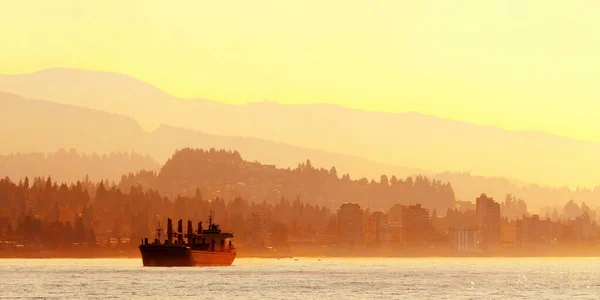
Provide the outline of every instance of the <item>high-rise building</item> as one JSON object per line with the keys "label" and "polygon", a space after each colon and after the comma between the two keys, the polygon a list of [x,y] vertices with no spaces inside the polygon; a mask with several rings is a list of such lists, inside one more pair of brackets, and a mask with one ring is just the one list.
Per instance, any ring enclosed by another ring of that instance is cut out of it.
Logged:
{"label": "high-rise building", "polygon": [[553,239],[553,231],[554,225],[550,219],[540,220],[539,215],[534,214],[530,217],[526,216],[516,221],[516,237],[517,245],[521,247],[526,247],[546,246],[550,245]]}
{"label": "high-rise building", "polygon": [[429,210],[421,207],[420,203],[415,205],[411,205],[403,208],[402,213],[402,239],[404,245],[410,245],[414,246],[427,244],[430,240],[432,231],[431,220],[429,216]]}
{"label": "high-rise building", "polygon": [[596,229],[595,230],[596,226],[592,226],[592,221],[590,217],[586,212],[580,216],[577,217],[573,220],[569,221],[569,224],[572,230],[572,234],[571,235],[576,242],[580,243],[584,242],[588,242],[599,235]]}
{"label": "high-rise building", "polygon": [[388,218],[388,225],[389,245],[392,247],[397,247],[402,245],[402,223],[403,211],[406,206],[400,204],[396,204],[391,207],[387,214]]}
{"label": "high-rise building", "polygon": [[478,225],[479,248],[485,251],[498,249],[500,245],[500,219],[501,221],[500,212],[500,205],[485,194],[481,194],[480,197],[476,198],[476,210]]}
{"label": "high-rise building", "polygon": [[338,211],[338,226],[340,242],[341,245],[362,245],[364,241],[363,215],[363,211],[357,203],[347,203],[341,205]]}
{"label": "high-rise building", "polygon": [[365,229],[366,237],[366,244],[374,246],[387,246],[389,242],[389,231],[388,233],[389,226],[388,219],[387,215],[382,212],[378,211],[368,216],[366,224],[366,231]]}

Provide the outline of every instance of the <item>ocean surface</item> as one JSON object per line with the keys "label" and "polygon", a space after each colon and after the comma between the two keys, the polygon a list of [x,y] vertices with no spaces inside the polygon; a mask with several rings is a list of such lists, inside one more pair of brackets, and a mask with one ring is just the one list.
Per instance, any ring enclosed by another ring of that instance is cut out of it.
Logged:
{"label": "ocean surface", "polygon": [[571,299],[575,298],[600,299],[600,258],[349,258],[306,258],[264,259],[239,258],[229,267],[154,268],[142,267],[140,259],[0,259],[0,298],[8,299],[27,298],[48,298],[151,299],[155,298],[168,299],[375,299]]}

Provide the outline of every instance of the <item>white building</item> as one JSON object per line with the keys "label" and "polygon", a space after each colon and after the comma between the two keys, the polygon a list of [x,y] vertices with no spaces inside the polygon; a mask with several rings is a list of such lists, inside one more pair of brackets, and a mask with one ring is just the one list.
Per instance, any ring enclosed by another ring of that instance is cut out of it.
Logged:
{"label": "white building", "polygon": [[478,242],[478,230],[474,229],[461,228],[453,230],[452,235],[452,245],[454,249],[460,252],[474,252],[479,251]]}

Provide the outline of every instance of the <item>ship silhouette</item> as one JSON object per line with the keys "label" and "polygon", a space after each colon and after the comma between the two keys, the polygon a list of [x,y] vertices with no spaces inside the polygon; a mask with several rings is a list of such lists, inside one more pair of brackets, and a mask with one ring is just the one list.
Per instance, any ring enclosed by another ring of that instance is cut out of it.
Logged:
{"label": "ship silhouette", "polygon": [[219,225],[213,223],[213,215],[211,211],[209,218],[209,224],[207,229],[203,229],[202,222],[198,223],[197,231],[193,232],[192,222],[188,219],[187,228],[187,232],[184,237],[182,220],[178,220],[178,228],[177,232],[173,232],[171,217],[168,220],[166,238],[162,244],[161,239],[162,229],[159,224],[157,231],[157,236],[152,243],[149,243],[148,238],[144,238],[139,248],[144,266],[157,266],[164,267],[187,266],[228,266],[232,264],[236,256],[236,249],[232,244],[231,239],[234,234],[220,231]]}

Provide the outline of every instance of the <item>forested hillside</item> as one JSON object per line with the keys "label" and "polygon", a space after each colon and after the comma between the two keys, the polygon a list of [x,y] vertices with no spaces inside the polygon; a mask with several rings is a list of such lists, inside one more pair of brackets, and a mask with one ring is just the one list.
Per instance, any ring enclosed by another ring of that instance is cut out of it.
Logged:
{"label": "forested hillside", "polygon": [[145,172],[124,176],[120,184],[121,189],[126,189],[132,185],[140,184],[147,188],[156,188],[161,194],[171,197],[179,195],[192,195],[198,187],[205,195],[230,199],[241,197],[250,201],[273,203],[282,198],[293,199],[298,197],[311,204],[324,205],[333,209],[345,202],[357,202],[363,206],[378,210],[386,210],[394,204],[414,204],[419,203],[428,208],[443,212],[454,205],[455,195],[450,183],[433,180],[425,176],[401,178],[383,175],[377,181],[364,178],[352,178],[350,174],[338,174],[334,165],[329,169],[315,168],[309,160],[300,164],[295,168],[282,169],[256,162],[245,161],[238,152],[211,149],[207,151],[199,149],[186,148],[178,151],[167,162],[157,174]]}

